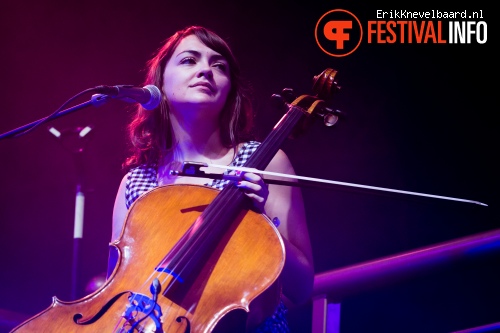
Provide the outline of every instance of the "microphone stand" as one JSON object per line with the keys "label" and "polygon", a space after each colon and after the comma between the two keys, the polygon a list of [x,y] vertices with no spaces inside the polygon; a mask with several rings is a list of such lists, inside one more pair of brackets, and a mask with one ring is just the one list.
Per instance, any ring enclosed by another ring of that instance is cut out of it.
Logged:
{"label": "microphone stand", "polygon": [[[72,271],[71,280],[71,299],[74,300],[78,297],[78,283],[79,269],[80,247],[83,234],[83,224],[84,202],[85,196],[83,190],[83,166],[82,162],[83,144],[82,140],[92,129],[89,126],[61,132],[53,127],[47,129],[58,139],[69,139],[61,141],[65,147],[74,153],[74,160],[77,170],[77,179],[75,205],[74,232],[73,245]],[[0,135],[0,139],[13,137],[17,137],[27,132],[44,123],[75,111],[91,106],[100,106],[109,100],[109,95],[95,94],[91,96],[91,100],[63,110],[55,113],[49,116],[27,124],[20,127],[4,133]],[[75,149],[74,142],[74,138],[68,137],[68,134],[73,136],[77,135],[78,144]]]}
{"label": "microphone stand", "polygon": [[91,106],[99,106],[103,104],[109,100],[109,96],[101,94],[93,94],[91,100],[72,107],[61,111],[48,117],[40,119],[36,121],[27,124],[20,127],[4,133],[0,135],[0,140],[6,138],[13,137],[19,135],[26,131],[30,130],[36,126],[42,123],[55,119],[59,117],[78,110]]}
{"label": "microphone stand", "polygon": [[72,154],[76,169],[77,175],[77,180],[75,198],[74,230],[73,237],[73,256],[72,263],[71,286],[71,300],[77,300],[80,296],[80,273],[80,251],[83,235],[85,194],[84,193],[84,179],[83,156],[85,144],[89,133],[92,129],[89,125],[84,128],[77,127],[73,129],[65,130],[61,132],[53,127],[48,129],[60,143]]}

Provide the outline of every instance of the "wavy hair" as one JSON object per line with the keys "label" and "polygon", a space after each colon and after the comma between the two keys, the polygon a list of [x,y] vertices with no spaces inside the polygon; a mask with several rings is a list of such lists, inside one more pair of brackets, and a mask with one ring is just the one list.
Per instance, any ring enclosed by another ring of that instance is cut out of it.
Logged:
{"label": "wavy hair", "polygon": [[[253,139],[252,135],[253,119],[254,115],[248,86],[240,76],[240,68],[229,46],[223,39],[213,32],[203,27],[197,26],[191,26],[177,32],[167,39],[147,63],[147,72],[144,85],[155,85],[161,90],[163,86],[163,74],[167,63],[182,39],[190,35],[195,35],[204,44],[211,49],[221,54],[228,62],[230,75],[231,87],[224,107],[220,115],[219,122],[222,144],[227,148],[236,147],[239,143]],[[153,110],[146,110],[141,105],[137,106],[134,116],[128,126],[128,130],[132,148],[132,155],[128,157],[123,165],[126,170],[142,164],[151,165],[157,165],[166,152],[171,149],[175,139],[170,122],[170,112],[165,95],[162,93],[162,98],[158,107]]]}

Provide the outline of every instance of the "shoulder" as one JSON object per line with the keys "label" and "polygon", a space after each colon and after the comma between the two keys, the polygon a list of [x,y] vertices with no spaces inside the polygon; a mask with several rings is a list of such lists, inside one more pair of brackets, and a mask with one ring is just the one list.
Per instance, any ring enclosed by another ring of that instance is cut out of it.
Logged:
{"label": "shoulder", "polygon": [[240,143],[236,149],[235,156],[231,164],[233,166],[243,166],[250,157],[257,149],[260,145],[261,143],[257,141],[247,141],[249,142]]}
{"label": "shoulder", "polygon": [[[267,171],[279,172],[284,173],[294,173],[293,167],[287,155],[283,150],[279,149],[269,164],[266,168]],[[242,166],[248,159],[257,149],[262,143],[258,141],[249,141],[239,145],[235,159],[233,161],[234,166]]]}
{"label": "shoulder", "polygon": [[139,186],[139,187],[143,185],[147,186],[151,183],[157,183],[157,171],[155,165],[141,165],[136,167],[129,170],[125,176],[126,180],[125,183],[127,187]]}
{"label": "shoulder", "polygon": [[145,178],[153,176],[151,175],[156,175],[156,169],[157,169],[155,165],[148,165],[145,164],[132,168],[128,171],[126,175],[129,179],[136,178]]}
{"label": "shoulder", "polygon": [[249,141],[247,142],[241,143],[237,148],[237,154],[250,154],[254,152],[261,144],[261,142],[257,141]]}
{"label": "shoulder", "polygon": [[284,151],[280,149],[275,155],[271,161],[266,169],[268,171],[285,173],[289,174],[293,174],[295,173],[291,162],[287,155]]}

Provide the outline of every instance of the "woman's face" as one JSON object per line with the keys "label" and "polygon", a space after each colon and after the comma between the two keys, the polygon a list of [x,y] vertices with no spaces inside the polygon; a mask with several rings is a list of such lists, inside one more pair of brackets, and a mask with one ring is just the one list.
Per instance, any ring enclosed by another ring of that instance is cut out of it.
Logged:
{"label": "woman's face", "polygon": [[217,116],[224,106],[231,87],[229,67],[227,60],[218,53],[208,47],[204,44],[194,35],[189,35],[180,41],[166,65],[163,75],[163,90],[173,111],[197,110],[201,109],[212,112]]}

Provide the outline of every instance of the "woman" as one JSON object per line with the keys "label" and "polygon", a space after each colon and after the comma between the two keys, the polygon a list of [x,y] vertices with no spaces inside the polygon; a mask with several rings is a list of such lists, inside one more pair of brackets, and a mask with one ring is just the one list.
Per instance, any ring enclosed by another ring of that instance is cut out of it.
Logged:
{"label": "woman", "polygon": [[[241,166],[260,143],[250,140],[252,113],[251,103],[240,79],[238,66],[228,45],[216,34],[202,27],[193,26],[177,32],[165,42],[148,64],[149,69],[145,83],[155,85],[162,89],[162,100],[159,107],[150,112],[139,106],[135,117],[129,127],[134,153],[124,164],[130,170],[122,180],[116,199],[113,216],[112,241],[119,238],[128,209],[137,197],[155,187],[170,184],[200,184],[222,189],[229,182],[202,178],[170,176],[169,170],[178,170],[183,161],[205,162],[211,164]],[[244,173],[238,185],[252,201],[256,211],[263,213],[279,222],[278,229],[283,238],[286,252],[286,261],[279,279],[283,289],[283,301],[298,305],[308,300],[311,295],[314,274],[311,249],[300,190],[291,186],[266,185],[260,176],[252,173]],[[282,301],[279,306],[270,313],[257,309],[258,305],[251,304],[247,327],[250,332],[287,332],[286,307]],[[267,167],[268,171],[293,174],[293,169],[284,152],[279,151]],[[214,169],[206,172],[214,173],[222,171]]]}

